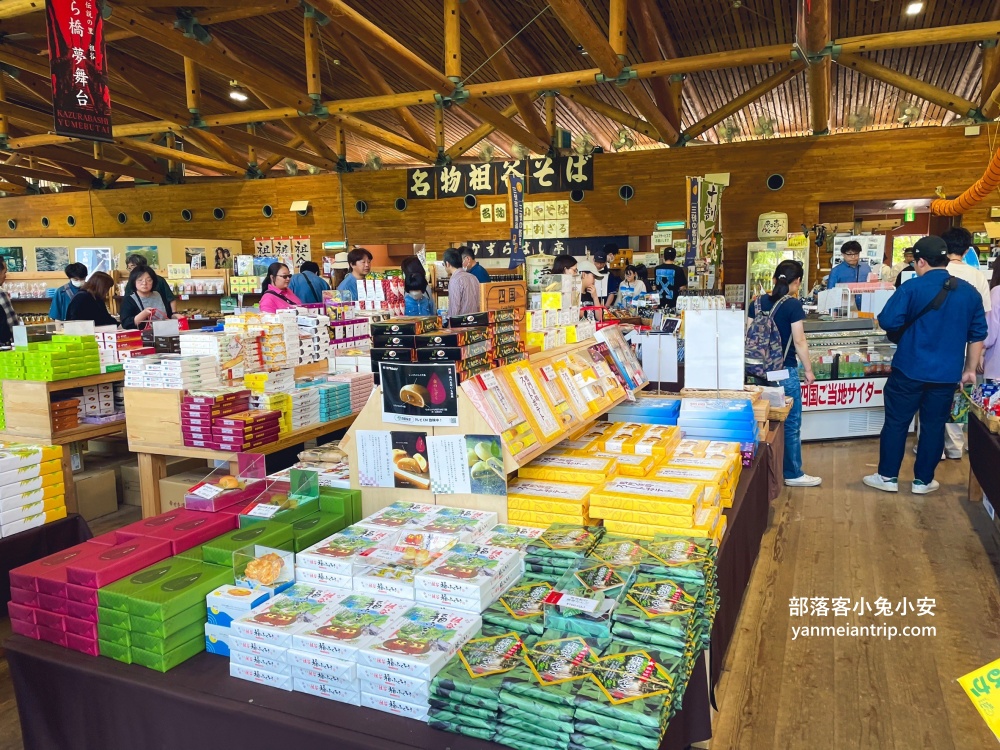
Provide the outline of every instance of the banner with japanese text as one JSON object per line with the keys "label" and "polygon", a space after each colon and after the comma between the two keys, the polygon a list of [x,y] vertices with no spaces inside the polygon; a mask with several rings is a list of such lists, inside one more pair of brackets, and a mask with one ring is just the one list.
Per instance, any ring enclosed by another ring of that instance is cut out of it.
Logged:
{"label": "banner with japanese text", "polygon": [[108,82],[101,0],[46,0],[48,46],[50,54],[50,68],[52,83],[54,130],[57,135],[112,142],[111,97]]}
{"label": "banner with japanese text", "polygon": [[511,242],[512,248],[509,265],[512,269],[526,262],[523,247],[524,221],[524,178],[512,174],[509,179],[509,188],[511,204]]}
{"label": "banner with japanese text", "polygon": [[818,411],[838,409],[848,409],[874,407],[882,407],[884,403],[884,389],[887,378],[860,378],[848,380],[818,381],[812,384],[802,383],[802,411]]}

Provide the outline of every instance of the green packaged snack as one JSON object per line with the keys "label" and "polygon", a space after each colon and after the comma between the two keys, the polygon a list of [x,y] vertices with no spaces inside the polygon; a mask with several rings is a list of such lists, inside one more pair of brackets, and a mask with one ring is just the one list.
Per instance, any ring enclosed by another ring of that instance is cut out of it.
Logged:
{"label": "green packaged snack", "polygon": [[155,585],[165,578],[197,566],[199,564],[189,559],[172,557],[168,558],[108,585],[98,590],[98,603],[101,608],[123,612],[128,612],[128,602],[137,594]]}
{"label": "green packaged snack", "polygon": [[672,578],[680,578],[704,583],[709,575],[713,575],[716,565],[717,549],[712,541],[703,539],[671,536],[657,534],[652,541],[647,541],[643,543],[651,558],[640,564],[642,572]]}
{"label": "green packaged snack", "polygon": [[321,486],[319,497],[319,512],[334,515],[343,515],[345,522],[345,527],[352,525],[362,519],[363,515],[361,507],[361,494],[360,490],[354,490]]}
{"label": "green packaged snack", "polygon": [[[500,725],[497,729],[497,733],[495,741],[516,748],[528,748],[535,750],[538,748],[538,739],[537,735],[530,731],[525,731],[512,728],[505,725]],[[569,742],[567,741],[550,740],[544,744],[548,750],[568,750]]]}
{"label": "green packaged snack", "polygon": [[133,649],[139,649],[164,656],[170,652],[199,636],[204,636],[204,621],[198,621],[164,638],[138,633],[131,633],[131,645]]}
{"label": "green packaged snack", "polygon": [[606,532],[602,526],[581,526],[570,524],[553,524],[544,531],[539,539],[531,542],[524,548],[528,558],[569,558],[573,559],[587,557]]}
{"label": "green packaged snack", "polygon": [[112,643],[101,639],[98,639],[99,655],[109,658],[128,664],[134,663],[132,661],[131,650],[129,646],[116,643]]}
{"label": "green packaged snack", "polygon": [[[586,740],[606,743],[610,742],[619,743],[625,746],[639,748],[643,750],[657,750],[660,743],[660,738],[647,737],[600,726],[578,722],[578,734],[572,736],[571,740],[586,747],[588,746]],[[595,744],[589,747],[597,747]],[[599,747],[604,748],[605,744]]]}
{"label": "green packaged snack", "polygon": [[429,716],[428,720],[428,724],[431,728],[471,737],[487,741],[493,740],[494,732],[492,728],[485,729],[475,727],[465,723],[457,722],[451,722]]}
{"label": "green packaged snack", "polygon": [[675,697],[674,681],[666,668],[643,650],[602,657],[593,667],[588,681],[582,684],[576,696],[576,706],[585,711],[622,722],[623,726],[614,729],[660,739],[672,714]]}
{"label": "green packaged snack", "polygon": [[129,616],[126,612],[98,607],[98,622],[103,624],[122,629],[129,630],[130,626]]}
{"label": "green packaged snack", "polygon": [[[639,745],[613,741],[580,734],[575,734],[571,736],[570,746],[570,750],[593,750],[593,748],[598,747],[602,750],[641,750]],[[583,744],[579,741],[583,738],[589,740],[591,744]],[[597,745],[593,744],[595,741],[600,744]]]}
{"label": "green packaged snack", "polygon": [[345,528],[345,519],[344,515],[318,512],[292,523],[295,552],[300,552]]}
{"label": "green packaged snack", "polygon": [[594,560],[613,566],[627,566],[634,567],[649,563],[655,559],[643,547],[641,541],[628,537],[609,535],[605,535],[600,542],[594,549],[591,556]]}
{"label": "green packaged snack", "polygon": [[428,703],[431,708],[435,708],[439,710],[449,711],[456,714],[485,720],[492,720],[496,718],[497,711],[475,707],[461,703],[454,703],[448,699],[442,698],[437,696],[432,692],[429,698]]}
{"label": "green packaged snack", "polygon": [[611,637],[612,613],[624,598],[635,575],[635,567],[613,567],[605,563],[594,564],[592,559],[581,561],[557,581],[555,588],[562,596],[556,601],[549,600],[544,607],[545,627],[584,636]]}
{"label": "green packaged snack", "polygon": [[204,561],[231,568],[233,564],[233,553],[245,547],[258,545],[292,551],[294,543],[292,528],[289,524],[272,521],[264,521],[242,529],[237,529],[222,535],[204,544],[202,550]]}
{"label": "green packaged snack", "polygon": [[505,627],[520,634],[541,635],[544,629],[542,602],[552,589],[550,584],[542,582],[534,582],[512,588],[502,595],[499,600],[482,613],[484,623],[496,627]]}
{"label": "green packaged snack", "polygon": [[[500,695],[500,707],[501,715],[509,714],[521,717],[527,715],[563,723],[572,723],[573,713],[572,707],[566,704],[572,702],[572,696],[560,703],[543,700],[543,695],[536,696],[514,693],[505,689]],[[575,692],[575,683],[568,683],[574,686],[565,692]]]}
{"label": "green packaged snack", "polygon": [[457,703],[461,703],[468,706],[487,710],[495,714],[499,709],[499,700],[488,698],[470,693],[450,689],[441,685],[430,687],[431,695],[443,700]]}
{"label": "green packaged snack", "polygon": [[143,589],[129,599],[129,612],[140,617],[164,621],[198,604],[204,605],[206,595],[220,586],[233,583],[233,570],[202,564],[194,564],[194,567],[186,568],[175,574],[164,578],[152,586]]}
{"label": "green packaged snack", "polygon": [[570,742],[573,727],[571,723],[568,730],[562,728],[567,725],[559,722],[554,722],[541,718],[530,720],[506,716],[502,713],[497,728],[510,728],[518,731],[535,732],[540,738],[561,742]]}
{"label": "green packaged snack", "polygon": [[129,615],[129,629],[136,633],[140,633],[160,638],[166,638],[194,623],[204,623],[207,617],[205,603],[199,603],[163,621],[140,617],[135,615]]}
{"label": "green packaged snack", "polygon": [[107,643],[128,648],[131,646],[131,634],[128,630],[104,624],[99,622],[97,626],[98,635],[98,639]]}
{"label": "green packaged snack", "polygon": [[555,734],[557,739],[569,740],[569,735],[574,729],[574,724],[572,720],[559,720],[540,715],[535,711],[527,711],[504,705],[500,713],[500,720],[505,723],[516,728],[529,731],[535,726],[546,729],[550,733]]}
{"label": "green packaged snack", "polygon": [[625,600],[617,609],[613,615],[614,620],[628,626],[662,633],[684,641],[695,634],[699,620],[697,596],[690,593],[690,589],[678,581],[661,580],[655,582],[634,584],[630,589]]}
{"label": "green packaged snack", "polygon": [[496,720],[481,719],[460,715],[453,712],[432,707],[429,710],[428,715],[430,719],[445,722],[453,723],[493,731],[496,726]]}
{"label": "green packaged snack", "polygon": [[132,653],[133,662],[157,671],[165,672],[171,669],[205,650],[205,638],[203,632],[201,636],[164,654],[160,654],[133,648]]}
{"label": "green packaged snack", "polygon": [[317,498],[304,500],[297,502],[293,500],[289,501],[285,495],[279,494],[273,496],[268,503],[261,503],[265,505],[278,505],[295,503],[293,507],[288,507],[275,513],[268,519],[258,516],[248,515],[241,513],[238,518],[241,530],[267,521],[292,525],[302,519],[319,512],[319,503]]}
{"label": "green packaged snack", "polygon": [[457,659],[452,659],[432,681],[431,689],[443,688],[450,691],[478,696],[491,701],[498,701],[503,682],[503,675],[522,664],[524,647],[517,633],[509,632],[499,635],[472,639],[459,650]]}
{"label": "green packaged snack", "polygon": [[654,631],[631,627],[625,625],[621,623],[614,623],[612,631],[615,638],[633,643],[639,648],[655,647],[668,649],[682,654],[688,647],[686,640],[679,640],[670,636]]}

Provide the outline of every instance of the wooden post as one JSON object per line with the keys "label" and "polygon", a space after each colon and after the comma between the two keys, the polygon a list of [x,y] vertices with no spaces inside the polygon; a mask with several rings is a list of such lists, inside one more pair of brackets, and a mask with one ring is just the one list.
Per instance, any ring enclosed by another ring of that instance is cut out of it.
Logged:
{"label": "wooden post", "polygon": [[686,76],[682,75],[675,75],[668,78],[672,108],[677,114],[677,118],[676,123],[679,130],[683,119],[683,95]]}
{"label": "wooden post", "polygon": [[556,115],[556,101],[554,93],[548,92],[545,96],[545,109],[546,127],[550,143],[554,149],[556,146],[556,132],[557,128]]}
{"label": "wooden post", "polygon": [[[808,56],[807,83],[809,98],[811,128],[814,135],[829,133],[831,61],[829,57],[822,54],[830,42],[831,13],[830,0],[800,0],[798,12],[804,15],[804,25],[807,38],[797,40]],[[822,55],[820,59],[815,58]]]}
{"label": "wooden post", "polygon": [[891,49],[902,49],[912,47],[977,42],[989,40],[1000,40],[1000,20],[987,22],[879,33],[834,40],[834,45],[840,49],[841,54]]}
{"label": "wooden post", "polygon": [[[247,160],[250,165],[257,165],[257,157],[255,145],[249,144],[247,146]],[[246,126],[247,133],[250,135],[254,135],[254,127],[251,123]]]}
{"label": "wooden post", "polygon": [[627,0],[610,0],[609,17],[609,42],[612,48],[619,58],[624,61],[627,55],[628,43]]}
{"label": "wooden post", "polygon": [[194,60],[188,57],[183,57],[187,106],[190,113],[196,118],[200,110],[201,95],[200,76],[197,64]]}
{"label": "wooden post", "polygon": [[159,480],[166,476],[166,457],[156,454],[139,452],[138,457],[141,503],[143,518],[147,518],[161,514],[161,502]]}
{"label": "wooden post", "polygon": [[320,69],[319,30],[315,15],[311,10],[307,8],[303,20],[307,86],[307,90],[310,97],[318,102],[322,97],[322,89]]}
{"label": "wooden post", "polygon": [[439,155],[445,152],[444,110],[443,106],[439,104],[435,108],[435,141],[437,150]]}
{"label": "wooden post", "polygon": [[444,42],[445,58],[444,62],[445,74],[452,82],[457,83],[461,80],[461,45],[460,0],[444,0]]}
{"label": "wooden post", "polygon": [[[6,140],[9,130],[9,123],[6,114],[0,113],[0,139]],[[6,102],[6,74],[0,71],[0,102]]]}
{"label": "wooden post", "polygon": [[335,149],[340,159],[346,159],[346,147],[345,132],[343,128],[339,126],[335,126]]}

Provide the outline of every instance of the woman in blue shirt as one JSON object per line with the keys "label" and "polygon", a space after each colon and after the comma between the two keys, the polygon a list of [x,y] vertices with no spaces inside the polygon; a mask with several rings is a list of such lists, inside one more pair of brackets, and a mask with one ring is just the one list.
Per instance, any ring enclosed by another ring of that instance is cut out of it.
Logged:
{"label": "woman in blue shirt", "polygon": [[815,381],[808,352],[803,323],[805,316],[802,304],[798,297],[801,289],[803,269],[798,261],[786,260],[779,263],[773,275],[774,285],[771,295],[761,295],[751,305],[748,315],[752,318],[758,313],[770,313],[780,335],[783,350],[786,354],[784,362],[784,377],[772,384],[784,388],[785,395],[793,399],[792,408],[785,422],[783,475],[785,484],[789,486],[807,487],[818,486],[823,482],[821,478],[805,474],[802,467],[801,432],[802,396],[796,356],[802,362],[806,383],[811,384]]}
{"label": "woman in blue shirt", "polygon": [[71,263],[65,267],[65,273],[70,281],[56,290],[50,308],[49,317],[55,320],[66,320],[70,302],[80,292],[88,274],[88,268],[83,263]]}

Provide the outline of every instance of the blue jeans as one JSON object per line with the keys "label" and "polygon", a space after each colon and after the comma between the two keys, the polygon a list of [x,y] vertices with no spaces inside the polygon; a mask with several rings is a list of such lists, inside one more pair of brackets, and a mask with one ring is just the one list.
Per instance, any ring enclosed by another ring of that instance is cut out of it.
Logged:
{"label": "blue jeans", "polygon": [[802,402],[801,383],[796,365],[788,368],[789,377],[777,383],[784,389],[786,395],[793,399],[792,407],[784,425],[784,450],[783,473],[784,479],[794,479],[803,476],[801,440]]}
{"label": "blue jeans", "polygon": [[885,419],[880,438],[880,457],[878,473],[887,478],[898,477],[905,451],[905,444],[909,427],[915,415],[919,412],[920,424],[916,459],[914,466],[914,478],[928,484],[932,481],[943,451],[945,427],[951,411],[956,384],[927,383],[910,379],[898,370],[893,369],[884,388]]}

